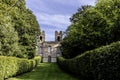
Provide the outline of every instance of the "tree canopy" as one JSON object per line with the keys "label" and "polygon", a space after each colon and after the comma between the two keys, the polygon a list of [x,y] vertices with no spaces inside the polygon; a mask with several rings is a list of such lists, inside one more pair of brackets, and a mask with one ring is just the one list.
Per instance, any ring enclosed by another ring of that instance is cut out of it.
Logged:
{"label": "tree canopy", "polygon": [[120,27],[119,29],[120,21],[120,9],[119,11],[120,5],[120,0],[99,0],[95,3],[97,4],[94,6],[85,5],[78,9],[78,11],[74,14],[73,15],[70,20],[71,20],[71,24],[66,31],[66,35],[62,43],[62,47],[61,47],[63,54],[64,57],[67,58],[72,58],[80,54],[81,54],[86,51],[91,50],[98,47],[109,44],[112,42],[115,42],[120,40]]}
{"label": "tree canopy", "polygon": [[33,58],[35,55],[35,36],[39,34],[40,32],[39,25],[36,19],[36,18],[30,10],[26,8],[25,3],[25,1],[23,0],[0,0],[0,14],[1,12],[0,17],[0,34],[1,32],[0,36],[1,40],[0,38],[0,55],[6,55],[13,56],[13,54],[18,57]]}

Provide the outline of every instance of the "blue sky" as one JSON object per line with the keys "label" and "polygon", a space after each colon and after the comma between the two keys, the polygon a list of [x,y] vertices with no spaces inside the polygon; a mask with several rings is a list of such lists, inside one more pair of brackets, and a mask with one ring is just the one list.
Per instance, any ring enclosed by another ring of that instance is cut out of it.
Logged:
{"label": "blue sky", "polygon": [[72,0],[26,0],[27,8],[28,8],[33,11],[33,13],[36,17],[39,23],[41,30],[44,30],[46,33],[46,41],[54,41],[54,33],[57,29],[57,31],[63,30],[61,31],[65,31],[70,24],[70,22],[69,18],[76,12],[77,12],[77,9],[83,5],[89,4],[90,5],[94,5],[94,4],[96,0],[74,0],[76,1]]}

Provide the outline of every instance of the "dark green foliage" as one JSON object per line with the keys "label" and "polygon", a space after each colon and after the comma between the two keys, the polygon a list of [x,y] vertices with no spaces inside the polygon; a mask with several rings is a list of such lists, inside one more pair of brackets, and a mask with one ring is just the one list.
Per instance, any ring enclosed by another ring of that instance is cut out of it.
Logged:
{"label": "dark green foliage", "polygon": [[86,52],[72,59],[65,59],[61,57],[58,58],[58,62],[59,66],[65,70],[69,71],[80,76],[85,80],[112,80],[118,80],[120,79],[120,75],[119,72],[120,74],[119,68],[120,70],[120,41],[113,43],[109,45],[105,46],[89,51]]}
{"label": "dark green foliage", "polygon": [[[120,0],[99,0],[95,3],[97,4],[93,7],[90,7],[86,6],[84,10],[83,8],[85,7],[82,7],[77,13],[72,16],[71,20],[72,24],[69,27],[66,32],[66,35],[62,43],[62,47],[63,57],[59,57],[58,59],[58,63],[60,66],[62,68],[83,78],[83,80],[120,80],[120,70],[119,72],[120,66],[120,22]],[[70,59],[64,59],[66,58],[72,58]]]}
{"label": "dark green foliage", "polygon": [[24,59],[20,58],[10,57],[0,56],[0,80],[3,80],[10,77],[15,76],[19,74],[20,74],[33,70],[39,63],[41,59],[39,58],[41,57],[36,57],[33,59]]}
{"label": "dark green foliage", "polygon": [[[5,41],[7,37],[8,39],[10,38],[7,36],[12,36],[10,37],[14,39],[12,41],[12,39],[8,41],[11,42],[12,43],[5,42],[7,43],[4,43],[4,45],[10,45],[16,43],[16,46],[14,44],[14,48],[15,47],[17,47],[13,49],[17,49],[16,52],[13,51],[12,50],[12,46],[9,46],[9,50],[6,49],[8,48],[3,48],[2,46],[3,44],[2,44],[0,46],[1,49],[4,49],[4,51],[0,52],[0,55],[4,55],[4,53],[6,53],[5,55],[13,56],[14,53],[14,56],[20,57],[29,58],[33,58],[35,55],[35,42],[36,44],[35,40],[35,36],[39,34],[40,32],[39,26],[37,20],[36,22],[36,18],[29,9],[27,9],[25,5],[25,1],[23,0],[0,0],[0,22],[1,22],[0,27],[0,31],[1,29],[4,33],[4,37],[3,38]],[[7,29],[9,29],[6,26],[8,26],[7,24],[9,24],[10,29],[11,28],[13,28],[13,31],[12,29],[10,33],[9,30],[7,34]],[[2,26],[4,25],[7,28],[3,29]],[[13,52],[11,52],[13,54],[11,54],[8,53],[11,51]],[[0,43],[3,43],[1,41],[0,41]],[[4,21],[1,21],[2,19]],[[21,50],[22,52],[22,53],[20,52]],[[6,30],[6,32],[4,31],[5,30]],[[7,35],[8,33],[9,35]],[[16,37],[16,41],[15,39]],[[6,20],[8,21],[5,21]],[[17,46],[18,44],[18,47]],[[17,51],[18,50],[20,51]]]}
{"label": "dark green foliage", "polygon": [[120,15],[120,9],[119,11],[120,0],[99,0],[96,2],[96,6],[92,7],[93,6],[84,6],[79,9],[78,12],[73,15],[71,19],[72,24],[69,26],[66,32],[66,35],[62,43],[62,48],[63,56],[66,58],[72,58],[78,55],[83,53],[83,52],[87,51],[100,47],[104,45],[107,45],[113,42],[119,41],[120,39],[120,26],[119,28],[120,22],[119,23]]}
{"label": "dark green foliage", "polygon": [[119,27],[120,23],[119,21],[120,17],[120,8],[119,10],[120,6],[120,0],[107,0],[109,1],[103,0],[98,0],[95,8],[101,12],[104,16],[104,18],[105,16],[111,28],[111,35],[112,41],[116,41],[120,40],[120,38],[118,34],[120,34],[120,25]]}

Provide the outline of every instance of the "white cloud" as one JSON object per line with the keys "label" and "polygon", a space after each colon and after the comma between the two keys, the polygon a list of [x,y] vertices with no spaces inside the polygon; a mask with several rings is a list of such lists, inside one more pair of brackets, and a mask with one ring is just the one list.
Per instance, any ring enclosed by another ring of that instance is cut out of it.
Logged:
{"label": "white cloud", "polygon": [[75,6],[79,4],[78,1],[79,0],[73,1],[75,0],[52,0],[57,3],[66,5]]}
{"label": "white cloud", "polygon": [[95,1],[97,0],[52,0],[53,2],[57,2],[57,3],[66,5],[75,6],[87,5],[87,4],[91,5],[95,5]]}
{"label": "white cloud", "polygon": [[83,5],[88,5],[86,4],[90,5],[93,5],[94,7],[95,3],[96,0],[77,0],[78,2],[79,3]]}
{"label": "white cloud", "polygon": [[37,18],[41,25],[42,24],[52,26],[57,27],[55,28],[60,28],[61,27],[62,28],[66,26],[66,27],[70,25],[69,18],[71,17],[68,15],[63,15],[57,14],[55,15],[43,13],[36,13]]}
{"label": "white cloud", "polygon": [[41,12],[46,10],[50,10],[49,9],[46,5],[43,0],[26,0],[26,4],[28,4],[26,6],[35,12]]}
{"label": "white cloud", "polygon": [[[63,30],[64,31],[70,24],[69,19],[74,12],[75,14],[75,10],[76,12],[78,8],[82,5],[87,5],[87,4],[91,5],[95,5],[95,0],[26,0],[27,6],[30,10],[31,9],[36,16],[38,21],[40,24],[41,25],[45,25],[40,28],[46,31],[46,40],[54,40],[54,33],[55,29],[59,30]],[[57,4],[57,8],[56,6]]]}
{"label": "white cloud", "polygon": [[63,31],[67,29],[67,28],[70,24],[69,20],[70,16],[69,15],[55,14],[57,15],[42,13],[36,13],[37,18],[40,24],[40,25],[48,25],[46,26],[41,26],[42,28],[42,30],[45,30],[46,34],[46,41],[54,41],[55,37],[54,34],[55,30],[59,30],[58,31],[62,30]]}

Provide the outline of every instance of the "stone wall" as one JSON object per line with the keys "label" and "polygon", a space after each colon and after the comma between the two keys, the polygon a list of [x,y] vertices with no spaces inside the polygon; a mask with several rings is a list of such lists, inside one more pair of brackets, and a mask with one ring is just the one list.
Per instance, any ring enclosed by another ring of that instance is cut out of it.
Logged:
{"label": "stone wall", "polygon": [[[41,42],[43,43],[39,43],[39,55],[42,56],[43,60],[41,61],[45,62],[56,62],[56,60],[57,62],[56,57],[61,56],[61,52],[59,48],[60,47],[60,43],[58,42]],[[51,58],[52,59],[49,59],[49,55]],[[50,60],[51,61],[49,61],[49,60]]]}

